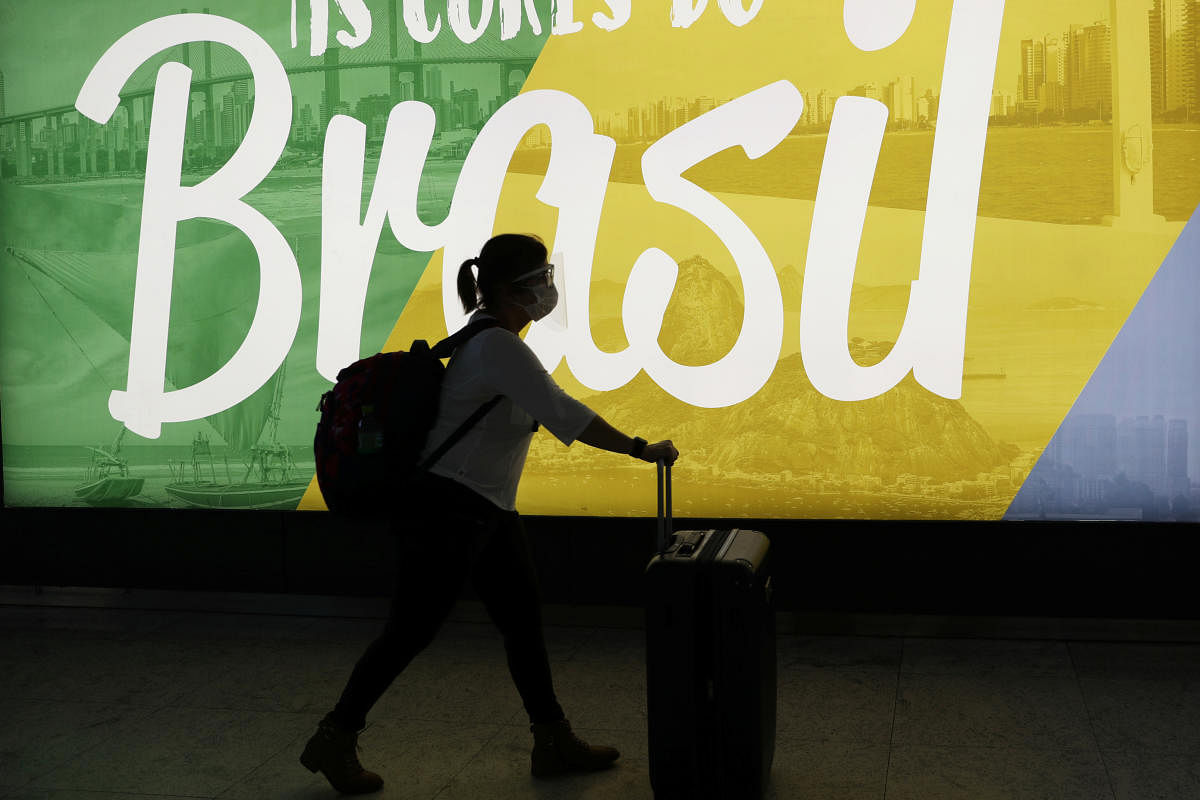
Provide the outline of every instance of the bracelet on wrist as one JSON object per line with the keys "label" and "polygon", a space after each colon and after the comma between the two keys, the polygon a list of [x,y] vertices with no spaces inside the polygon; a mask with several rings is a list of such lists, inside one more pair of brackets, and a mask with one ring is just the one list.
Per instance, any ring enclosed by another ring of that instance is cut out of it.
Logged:
{"label": "bracelet on wrist", "polygon": [[632,446],[629,453],[632,457],[639,458],[641,457],[648,443],[647,440],[640,437],[634,437]]}

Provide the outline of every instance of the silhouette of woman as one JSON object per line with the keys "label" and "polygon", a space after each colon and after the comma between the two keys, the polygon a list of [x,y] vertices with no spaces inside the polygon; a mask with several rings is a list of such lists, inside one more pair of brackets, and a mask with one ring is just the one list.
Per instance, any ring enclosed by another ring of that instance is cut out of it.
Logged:
{"label": "silhouette of woman", "polygon": [[620,754],[612,747],[589,745],[574,734],[555,695],[542,631],[541,604],[533,563],[514,498],[532,436],[540,423],[567,446],[574,441],[649,461],[674,462],[679,453],[670,440],[651,443],[621,433],[558,386],[518,335],[526,325],[549,314],[558,298],[545,246],[538,237],[502,233],[487,242],[478,256],[461,264],[456,289],[472,323],[489,317],[500,324],[475,334],[454,353],[443,379],[439,412],[421,459],[428,457],[465,419],[497,394],[503,398],[420,478],[423,508],[396,522],[399,555],[395,594],[384,630],[358,660],[334,709],[324,717],[302,754],[301,763],[314,772],[320,770],[340,793],[365,793],[382,788],[382,777],[361,767],[357,755],[357,735],[365,726],[366,714],[406,665],[433,640],[469,577],[503,638],[510,673],[529,717],[534,738],[530,771],[537,777],[610,767]]}

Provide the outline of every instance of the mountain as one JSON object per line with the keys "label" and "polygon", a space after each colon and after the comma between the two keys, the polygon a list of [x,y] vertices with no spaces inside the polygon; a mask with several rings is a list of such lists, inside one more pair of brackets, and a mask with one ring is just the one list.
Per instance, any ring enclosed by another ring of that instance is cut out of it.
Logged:
{"label": "mountain", "polygon": [[780,285],[783,303],[785,311],[799,311],[802,297],[802,274],[794,265],[788,264],[778,271],[778,278]]}
{"label": "mountain", "polygon": [[715,362],[731,350],[742,327],[743,306],[731,282],[706,259],[697,255],[680,262],[676,288],[665,312],[659,342],[665,353],[675,362],[691,366],[701,366]]}
{"label": "mountain", "polygon": [[[799,353],[783,358],[764,388],[743,403],[724,409],[698,409],[669,396],[642,372],[624,388],[586,398],[588,403],[618,429],[658,437],[671,437],[680,449],[718,473],[780,474],[784,472],[876,476],[888,481],[905,472],[941,481],[974,480],[978,473],[1009,463],[1016,449],[994,441],[957,401],[940,398],[917,384],[911,375],[883,396],[852,403],[833,400],[819,393],[808,380]],[[672,360],[689,365],[711,364],[729,352],[740,328],[742,309],[730,281],[702,257],[695,256],[680,263],[680,279],[666,313],[660,343]],[[855,292],[866,291],[871,301],[907,300],[908,286],[856,287]],[[785,268],[780,275],[790,279],[795,269]]]}
{"label": "mountain", "polygon": [[[888,482],[904,472],[940,481],[974,480],[977,474],[1008,463],[1016,453],[1014,447],[995,442],[958,402],[934,396],[909,376],[882,397],[850,403],[830,399],[815,390],[804,373],[799,354],[782,359],[766,386],[747,401],[726,409],[696,409],[668,396],[643,374],[621,389],[587,399],[591,406],[618,429],[672,438],[681,449],[718,473],[780,474],[784,472],[879,476]],[[652,427],[646,424],[652,413]]]}

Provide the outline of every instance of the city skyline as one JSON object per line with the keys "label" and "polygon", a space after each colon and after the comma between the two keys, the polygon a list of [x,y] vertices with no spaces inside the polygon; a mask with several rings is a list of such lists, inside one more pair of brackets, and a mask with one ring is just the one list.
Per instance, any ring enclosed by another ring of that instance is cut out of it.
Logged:
{"label": "city skyline", "polygon": [[[1074,112],[1106,118],[1111,108],[1111,83],[1107,53],[1107,23],[1102,19],[1088,25],[1069,21],[1060,37],[1046,33],[1039,39],[1018,39],[1021,69],[1017,76],[1017,91],[1010,95],[999,88],[994,89],[992,117],[1006,117],[1017,113]],[[300,123],[305,134],[292,138],[302,142],[321,141],[323,128],[332,113],[355,113],[358,101],[386,94],[395,102],[414,98],[414,78],[405,75],[395,78],[382,69],[348,69],[337,72],[341,98],[331,106],[326,100],[321,73],[292,75],[293,127]],[[878,99],[890,108],[892,122],[899,128],[933,123],[937,110],[937,82],[921,81],[915,73],[901,73],[883,80],[858,81],[839,90],[813,83],[802,89],[807,104],[801,127],[818,128],[828,123],[834,102],[840,96],[852,94]],[[645,140],[645,131],[665,132],[698,115],[689,107],[710,101],[715,105],[729,98],[712,93],[686,98],[682,114],[678,97],[663,96],[618,109],[592,109],[599,132],[612,131],[620,141]],[[460,89],[475,90],[479,117],[486,118],[512,91],[503,85],[491,66],[459,64],[436,67],[445,75],[440,87],[455,83]],[[194,106],[189,126],[193,135],[204,132],[207,142],[226,139],[221,134],[244,130],[244,123],[196,125]],[[1174,0],[1156,0],[1148,20],[1153,41],[1155,16],[1166,2],[1170,8],[1195,10],[1196,0],[1171,5]],[[434,86],[426,86],[424,99],[436,106],[457,103],[446,89],[434,93]],[[647,124],[646,105],[662,106],[664,99],[671,108],[671,122],[665,124],[660,111],[653,112],[656,124]],[[1013,21],[1023,18],[1019,2],[1006,19],[1007,39],[1012,39]],[[225,99],[232,91],[232,86],[222,94],[216,112],[224,116],[230,110]],[[41,144],[47,132],[34,125],[27,135]],[[1075,3],[1075,8],[1103,8],[1104,3]],[[135,121],[133,139],[140,145],[145,140]],[[1189,17],[1192,33],[1200,23],[1200,12]],[[5,136],[0,144],[11,144],[20,137]],[[1165,73],[1156,62],[1154,73],[1160,80]],[[1000,64],[1005,61],[1005,40],[1001,42]],[[439,132],[448,126],[439,112]],[[375,116],[360,119],[370,127]],[[241,106],[235,102],[231,111],[236,115]],[[204,100],[196,100],[200,111],[204,111]],[[142,111],[142,128],[148,112]],[[636,123],[631,112],[639,110]],[[312,123],[322,129],[312,132]],[[1088,55],[1099,48],[1096,58]],[[1152,60],[1157,52],[1152,43]]]}
{"label": "city skyline", "polygon": [[[133,0],[122,4],[123,15],[115,15],[91,3],[76,2],[70,16],[77,22],[62,29],[51,51],[46,40],[35,33],[45,24],[43,16],[34,4],[5,0],[2,4],[6,26],[0,32],[0,51],[8,63],[53,64],[53,68],[29,74],[32,79],[9,94],[9,108],[18,114],[39,108],[38,101],[55,96],[54,103],[71,103],[82,81],[105,47],[138,23],[179,10],[151,0]],[[856,57],[847,59],[840,44],[837,53],[827,52],[829,46],[820,42],[805,65],[808,76],[791,76],[795,85],[836,86],[858,83],[851,75],[867,72],[886,75],[913,74],[919,86],[935,86],[940,83],[943,52],[927,52],[906,40],[915,34],[911,32],[884,53],[867,54],[852,50]],[[1016,57],[1005,54],[1014,31],[1061,28],[1060,18],[1098,19],[1108,14],[1105,0],[1074,0],[1049,7],[1029,0],[1011,0],[1006,4],[1005,29],[997,71],[998,83],[1008,84],[1002,76],[1016,74]],[[280,54],[292,53],[286,4],[275,10],[226,0],[208,0],[202,4],[214,14],[230,17],[250,26]],[[693,41],[701,51],[711,39],[730,35],[729,27],[718,14],[709,13],[687,31],[663,27],[663,20],[637,9],[625,30],[639,25],[652,26],[663,34],[664,44],[679,40]],[[843,38],[840,3],[836,11],[812,7],[778,8],[767,5],[760,19],[746,27],[751,30],[770,25],[769,13],[783,14]],[[951,0],[925,0],[918,8],[914,29],[937,31],[946,27]],[[612,89],[624,95],[639,91],[646,83],[647,100],[661,93],[644,81],[633,81]],[[386,16],[381,3],[373,1],[376,36],[382,33]],[[738,85],[712,88],[715,95],[734,96],[746,91]],[[317,103],[320,97],[294,85],[294,90],[308,102]],[[597,36],[612,38],[619,35],[588,29],[574,37]],[[444,27],[437,40],[454,36]],[[0,68],[12,74],[6,62]],[[464,74],[462,83],[472,80]]]}
{"label": "city skyline", "polygon": [[1189,471],[1189,421],[1157,414],[1128,417],[1099,413],[1073,413],[1068,415],[1016,496],[1007,515],[1011,518],[1063,515],[1098,518],[1133,515],[1137,519],[1200,520],[1200,484]]}

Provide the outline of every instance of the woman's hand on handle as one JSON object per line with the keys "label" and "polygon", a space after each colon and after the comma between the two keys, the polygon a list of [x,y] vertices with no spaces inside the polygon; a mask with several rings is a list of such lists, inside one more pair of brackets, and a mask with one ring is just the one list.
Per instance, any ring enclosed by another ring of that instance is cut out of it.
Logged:
{"label": "woman's hand on handle", "polygon": [[662,461],[669,465],[673,465],[679,456],[679,452],[670,440],[665,440],[651,444],[647,444],[640,456],[642,460],[652,463]]}
{"label": "woman's hand on handle", "polygon": [[668,464],[673,464],[680,454],[669,439],[648,445],[644,439],[636,439],[618,431],[597,415],[579,435],[578,440],[588,445],[612,452],[630,455],[636,452],[637,444],[643,445],[641,452],[636,457],[651,463],[662,461]]}

